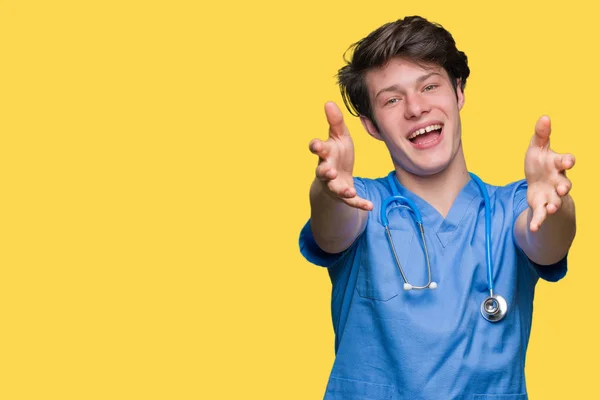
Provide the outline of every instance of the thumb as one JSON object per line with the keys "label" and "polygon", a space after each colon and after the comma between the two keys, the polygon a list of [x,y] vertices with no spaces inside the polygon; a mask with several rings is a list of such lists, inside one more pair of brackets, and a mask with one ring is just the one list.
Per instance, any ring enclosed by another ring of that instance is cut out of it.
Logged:
{"label": "thumb", "polygon": [[535,132],[532,138],[530,143],[530,147],[549,147],[549,140],[551,132],[551,124],[549,116],[541,116],[538,120],[535,126]]}
{"label": "thumb", "polygon": [[339,138],[346,135],[349,135],[349,132],[344,122],[343,116],[341,111],[337,105],[333,102],[327,102],[325,105],[325,111],[328,123],[330,127],[329,132],[329,136],[333,138]]}

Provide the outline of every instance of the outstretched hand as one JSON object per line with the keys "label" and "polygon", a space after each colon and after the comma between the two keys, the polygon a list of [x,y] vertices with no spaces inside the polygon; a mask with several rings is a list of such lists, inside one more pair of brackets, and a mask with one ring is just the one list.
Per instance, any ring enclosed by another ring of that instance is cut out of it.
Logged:
{"label": "outstretched hand", "polygon": [[525,176],[528,184],[527,197],[528,205],[533,211],[533,216],[530,223],[530,229],[533,233],[538,230],[548,215],[556,213],[563,204],[563,198],[571,191],[572,183],[566,176],[566,171],[572,168],[576,161],[573,155],[556,153],[550,149],[550,140],[551,128],[550,119],[546,116],[542,116],[536,124],[535,131],[525,156]]}
{"label": "outstretched hand", "polygon": [[354,145],[348,129],[344,122],[342,113],[336,104],[328,101],[325,106],[325,111],[329,127],[329,135],[327,140],[313,139],[309,145],[309,150],[320,158],[316,171],[316,176],[323,184],[329,194],[350,206],[365,210],[372,210],[373,206],[371,202],[357,196],[353,178],[354,154]]}

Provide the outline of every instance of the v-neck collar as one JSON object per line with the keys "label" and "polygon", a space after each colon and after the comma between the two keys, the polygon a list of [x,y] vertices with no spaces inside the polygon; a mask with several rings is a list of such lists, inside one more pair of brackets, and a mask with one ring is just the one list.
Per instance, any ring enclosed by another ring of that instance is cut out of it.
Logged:
{"label": "v-neck collar", "polygon": [[394,195],[400,195],[408,198],[414,202],[418,208],[422,216],[425,230],[434,232],[443,247],[447,245],[463,219],[466,215],[472,204],[478,200],[478,203],[483,202],[483,198],[475,181],[471,177],[458,194],[445,218],[431,205],[426,201],[400,184],[393,170],[389,175],[395,187],[389,188]]}

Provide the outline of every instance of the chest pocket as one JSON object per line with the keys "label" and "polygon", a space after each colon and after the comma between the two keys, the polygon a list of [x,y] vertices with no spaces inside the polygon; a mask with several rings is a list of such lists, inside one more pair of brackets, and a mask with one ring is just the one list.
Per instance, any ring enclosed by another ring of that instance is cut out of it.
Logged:
{"label": "chest pocket", "polygon": [[[357,284],[357,292],[362,297],[379,301],[387,301],[398,295],[403,288],[404,281],[394,257],[385,229],[381,224],[375,221],[369,221],[366,228],[366,237],[361,254],[359,274]],[[415,268],[422,270],[426,283],[426,266],[418,249],[420,245],[415,232],[409,224],[405,224],[406,227],[389,227],[398,258],[409,281],[418,285],[424,280],[421,274],[411,274]],[[412,251],[416,251],[416,256],[411,256]],[[406,267],[410,264],[410,270]],[[416,246],[417,250],[413,250]]]}

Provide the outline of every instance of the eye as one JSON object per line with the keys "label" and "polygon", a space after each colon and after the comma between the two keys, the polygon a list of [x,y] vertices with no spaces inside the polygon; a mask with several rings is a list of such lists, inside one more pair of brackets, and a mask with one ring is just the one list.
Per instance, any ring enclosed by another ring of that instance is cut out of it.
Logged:
{"label": "eye", "polygon": [[431,85],[427,85],[423,90],[424,91],[429,91],[434,89],[438,86],[434,84],[429,84]]}
{"label": "eye", "polygon": [[394,104],[400,101],[399,100],[398,98],[392,98],[386,101],[386,105],[389,104]]}

